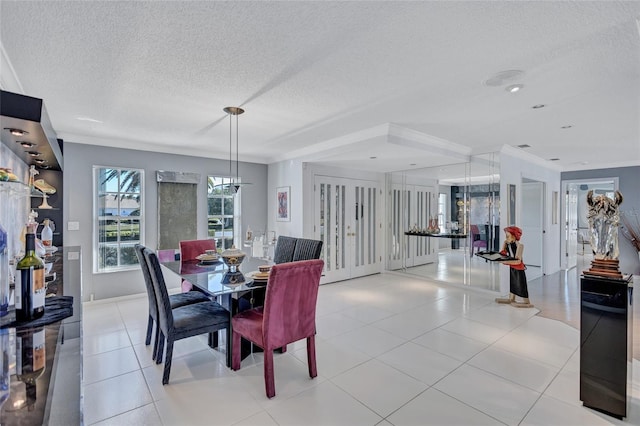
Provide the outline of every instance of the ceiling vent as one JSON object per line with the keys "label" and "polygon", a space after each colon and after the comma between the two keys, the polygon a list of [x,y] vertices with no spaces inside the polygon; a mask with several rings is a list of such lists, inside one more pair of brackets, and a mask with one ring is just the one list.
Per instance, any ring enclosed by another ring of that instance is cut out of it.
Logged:
{"label": "ceiling vent", "polygon": [[483,81],[483,85],[490,87],[498,87],[510,83],[515,80],[518,79],[524,75],[524,71],[518,70],[506,70],[498,73]]}
{"label": "ceiling vent", "polygon": [[530,145],[526,144],[520,144],[522,145],[517,145],[518,148],[530,148]]}

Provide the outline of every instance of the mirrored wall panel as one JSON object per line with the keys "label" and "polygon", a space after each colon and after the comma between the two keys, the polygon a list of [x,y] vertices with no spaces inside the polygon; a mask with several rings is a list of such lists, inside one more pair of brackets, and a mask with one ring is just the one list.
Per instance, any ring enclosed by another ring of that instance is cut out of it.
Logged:
{"label": "mirrored wall panel", "polygon": [[388,193],[390,197],[388,216],[390,220],[389,234],[387,239],[389,256],[387,268],[455,285],[472,287],[499,292],[499,265],[486,261],[476,255],[479,251],[498,251],[502,237],[499,229],[500,211],[499,153],[491,153],[472,157],[469,162],[391,173],[387,177]]}

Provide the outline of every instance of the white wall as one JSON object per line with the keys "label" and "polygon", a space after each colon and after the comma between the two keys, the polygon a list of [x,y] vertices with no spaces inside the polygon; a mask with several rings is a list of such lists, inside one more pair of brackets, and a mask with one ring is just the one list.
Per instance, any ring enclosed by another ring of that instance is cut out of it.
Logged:
{"label": "white wall", "polygon": [[[94,165],[144,169],[145,245],[153,249],[157,248],[157,193],[156,170],[198,173],[202,176],[198,186],[197,223],[197,238],[207,238],[207,190],[206,179],[208,175],[228,176],[229,164],[226,160],[168,154],[65,142],[64,157],[65,167],[63,215],[63,225],[66,229],[68,221],[76,221],[80,223],[80,231],[69,231],[65,229],[64,244],[68,246],[81,246],[83,254],[82,267],[83,291],[83,300],[88,300],[92,294],[95,299],[115,297],[146,292],[140,270],[94,274],[92,262],[93,242],[93,204],[94,194],[92,170]],[[266,229],[267,185],[267,165],[244,163],[240,167],[242,181],[252,183],[241,188],[243,233],[248,223],[253,229]],[[180,281],[165,273],[168,286],[177,286]]]}
{"label": "white wall", "polygon": [[[516,224],[521,223],[522,213],[522,182],[523,178],[539,181],[545,183],[544,218],[544,227],[545,231],[543,243],[543,254],[544,274],[551,274],[560,270],[560,219],[556,224],[552,224],[551,200],[553,191],[561,192],[560,171],[551,166],[547,166],[543,160],[528,154],[519,149],[504,145],[500,153],[500,194],[508,194],[507,184],[516,184]],[[501,293],[509,293],[509,275],[508,268],[501,268],[500,283]],[[508,226],[505,206],[508,201],[506,195],[501,198],[501,214],[500,225],[501,229]]]}
{"label": "white wall", "polygon": [[[303,184],[303,162],[296,160],[289,160],[281,162],[275,163],[268,165],[267,205],[267,231],[275,231],[276,236],[285,236],[300,237],[305,236],[303,227],[304,219],[303,215],[304,209]],[[277,204],[276,193],[278,187],[290,187],[290,221],[276,221]]]}

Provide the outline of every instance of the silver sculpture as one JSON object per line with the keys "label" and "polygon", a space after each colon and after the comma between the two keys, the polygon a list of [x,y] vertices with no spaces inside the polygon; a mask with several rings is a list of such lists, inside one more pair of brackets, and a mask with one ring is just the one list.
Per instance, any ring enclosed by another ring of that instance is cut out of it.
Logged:
{"label": "silver sculpture", "polygon": [[593,196],[593,190],[590,190],[587,195],[587,203],[589,207],[587,217],[589,225],[590,235],[590,244],[596,260],[614,260],[619,258],[618,229],[620,220],[619,209],[619,205],[623,202],[623,197],[619,191],[615,191],[615,198],[611,199],[605,195],[601,195]]}

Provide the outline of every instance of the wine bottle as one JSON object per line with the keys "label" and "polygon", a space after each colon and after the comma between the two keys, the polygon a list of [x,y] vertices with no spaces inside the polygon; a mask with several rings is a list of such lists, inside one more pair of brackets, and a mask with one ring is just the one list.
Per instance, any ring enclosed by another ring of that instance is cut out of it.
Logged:
{"label": "wine bottle", "polygon": [[35,248],[35,234],[37,223],[28,223],[25,237],[26,241],[25,248],[25,255],[17,264],[15,288],[15,303],[16,319],[19,321],[31,321],[44,315],[45,291],[45,275],[44,262],[36,255]]}
{"label": "wine bottle", "polygon": [[26,391],[26,404],[29,411],[33,410],[35,406],[37,393],[36,384],[37,379],[44,373],[46,364],[45,330],[43,327],[20,329],[16,335],[16,377],[21,381],[25,383]]}

